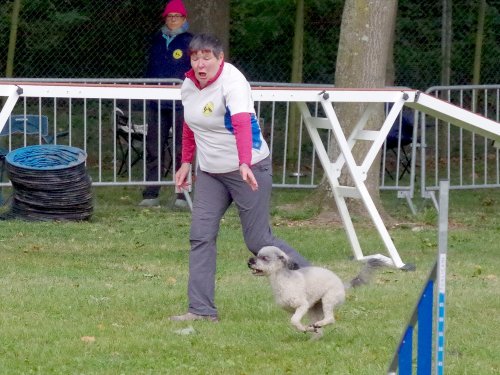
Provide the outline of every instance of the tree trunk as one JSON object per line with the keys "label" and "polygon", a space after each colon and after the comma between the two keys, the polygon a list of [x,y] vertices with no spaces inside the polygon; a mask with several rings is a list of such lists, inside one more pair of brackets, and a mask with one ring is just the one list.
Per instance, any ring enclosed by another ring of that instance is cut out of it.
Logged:
{"label": "tree trunk", "polygon": [[[442,11],[442,25],[441,56],[442,61],[441,66],[441,85],[446,86],[450,86],[451,76],[451,60],[452,38],[452,0],[443,0]],[[439,144],[438,146],[439,150],[446,150],[447,144],[447,126],[445,126],[444,122],[440,121],[438,129],[439,135]],[[441,99],[445,100],[449,100],[446,96],[446,90],[442,90]]]}
{"label": "tree trunk", "polygon": [[[292,70],[291,75],[291,83],[301,83],[303,79],[303,54],[304,32],[304,0],[296,0],[296,10],[295,25],[293,45]],[[298,156],[298,149],[300,146],[298,143],[299,138],[300,116],[300,112],[296,104],[292,103],[290,107],[290,111],[288,127],[287,148],[287,162],[295,171],[295,166]]]}
{"label": "tree trunk", "polygon": [[[343,13],[335,74],[335,88],[385,88],[387,66],[392,33],[394,29],[397,6],[397,0],[346,0]],[[366,108],[365,104],[348,103],[342,104],[337,103],[335,107],[337,115],[347,138],[351,133],[353,128]],[[379,184],[380,164],[379,157],[374,162],[368,174],[365,184],[376,205],[380,208]],[[358,142],[352,151],[357,164],[360,165],[371,144]],[[366,129],[379,129],[383,121],[383,104],[379,105],[377,112],[367,124]],[[345,166],[340,179],[341,185],[347,185],[352,186],[352,181]],[[328,186],[322,185],[323,194],[328,195]],[[334,150],[339,148],[332,144],[329,149]],[[329,156],[336,159],[337,155],[333,154]]]}
{"label": "tree trunk", "polygon": [[443,0],[442,12],[442,32],[441,49],[442,51],[441,56],[442,60],[441,79],[441,85],[446,86],[450,84],[451,60],[452,31],[452,0]]}
{"label": "tree trunk", "polygon": [[484,36],[485,10],[486,12],[486,0],[480,0],[478,15],[477,31],[476,35],[475,44],[475,52],[473,70],[473,77],[472,84],[477,86],[480,82],[481,59]]}
{"label": "tree trunk", "polygon": [[387,67],[386,70],[386,86],[395,86],[395,75],[394,52],[394,44],[396,29],[396,21],[397,17],[398,1],[396,0],[392,3],[394,8],[390,11],[394,13],[394,21],[389,40],[388,41]]}
{"label": "tree trunk", "polygon": [[229,44],[230,7],[230,0],[206,0],[202,1],[196,0],[183,0],[188,13],[188,21],[190,24],[190,31],[195,34],[198,33],[209,33],[217,36],[222,42],[224,46],[225,56],[228,60],[230,55]]}
{"label": "tree trunk", "polygon": [[21,0],[14,0],[13,7],[11,19],[11,25],[9,43],[6,66],[6,77],[13,77],[14,66],[15,46],[16,48],[17,33],[19,21],[19,17],[21,6]]}

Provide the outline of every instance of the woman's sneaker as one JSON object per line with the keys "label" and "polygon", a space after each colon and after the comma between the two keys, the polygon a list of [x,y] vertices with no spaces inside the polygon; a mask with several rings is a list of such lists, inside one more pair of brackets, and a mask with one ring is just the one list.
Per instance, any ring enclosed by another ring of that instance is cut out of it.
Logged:
{"label": "woman's sneaker", "polygon": [[140,207],[160,207],[160,199],[158,198],[149,198],[147,199],[143,199],[139,204]]}
{"label": "woman's sneaker", "polygon": [[186,313],[181,315],[173,316],[171,316],[170,319],[172,321],[196,321],[201,320],[208,321],[216,323],[218,322],[218,317],[216,316],[204,315],[200,315],[189,312]]}
{"label": "woman's sneaker", "polygon": [[182,209],[186,209],[188,208],[188,204],[186,200],[185,199],[177,198],[174,203],[174,206],[177,208]]}

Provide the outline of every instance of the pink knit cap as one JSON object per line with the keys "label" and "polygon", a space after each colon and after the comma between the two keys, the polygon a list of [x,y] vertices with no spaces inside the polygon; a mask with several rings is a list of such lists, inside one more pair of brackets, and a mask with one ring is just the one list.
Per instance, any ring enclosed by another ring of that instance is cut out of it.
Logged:
{"label": "pink knit cap", "polygon": [[168,2],[162,15],[164,18],[170,13],[178,13],[185,17],[187,17],[187,12],[182,0],[172,0]]}

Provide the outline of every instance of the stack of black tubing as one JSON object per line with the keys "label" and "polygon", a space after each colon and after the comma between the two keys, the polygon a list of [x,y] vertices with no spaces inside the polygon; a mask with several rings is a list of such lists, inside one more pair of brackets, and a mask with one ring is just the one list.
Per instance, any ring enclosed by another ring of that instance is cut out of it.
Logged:
{"label": "stack of black tubing", "polygon": [[85,164],[86,154],[83,150],[74,147],[62,145],[35,145],[16,149],[6,155],[6,168],[13,187],[13,198],[9,213],[3,216],[33,221],[68,220],[75,221],[86,220],[91,217],[93,210],[93,201],[91,189],[91,180],[87,173]]}

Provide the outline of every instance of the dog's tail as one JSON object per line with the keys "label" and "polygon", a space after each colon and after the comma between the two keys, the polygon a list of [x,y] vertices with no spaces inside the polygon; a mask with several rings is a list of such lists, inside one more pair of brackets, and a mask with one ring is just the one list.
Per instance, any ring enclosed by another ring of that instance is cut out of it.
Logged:
{"label": "dog's tail", "polygon": [[371,281],[376,270],[387,265],[383,261],[375,258],[370,258],[365,264],[361,270],[358,275],[345,285],[346,289],[353,288],[363,285],[367,284]]}

